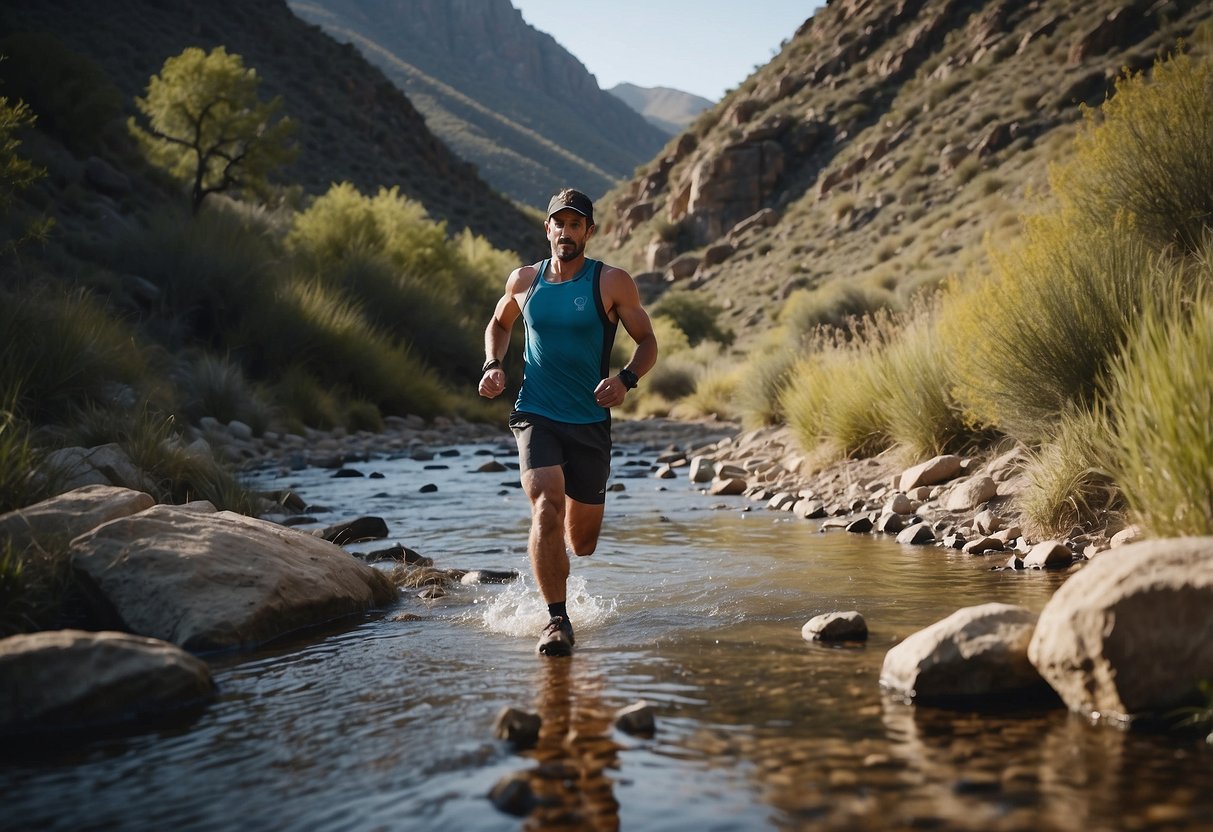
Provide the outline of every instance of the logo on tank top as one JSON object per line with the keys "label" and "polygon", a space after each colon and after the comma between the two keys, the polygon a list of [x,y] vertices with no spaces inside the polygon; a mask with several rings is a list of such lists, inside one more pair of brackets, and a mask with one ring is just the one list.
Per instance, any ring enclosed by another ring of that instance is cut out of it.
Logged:
{"label": "logo on tank top", "polygon": [[584,297],[578,297],[573,299],[574,306],[578,312],[584,312],[588,302],[588,298],[583,296]]}

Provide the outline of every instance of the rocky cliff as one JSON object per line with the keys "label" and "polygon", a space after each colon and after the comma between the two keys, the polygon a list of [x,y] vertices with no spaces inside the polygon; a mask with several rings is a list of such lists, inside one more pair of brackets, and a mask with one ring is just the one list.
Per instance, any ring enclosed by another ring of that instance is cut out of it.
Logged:
{"label": "rocky cliff", "polygon": [[298,183],[309,193],[322,193],[331,183],[348,180],[367,194],[391,185],[424,204],[433,218],[446,220],[451,231],[469,227],[502,248],[528,252],[544,244],[536,222],[491,189],[470,165],[456,156],[428,129],[423,118],[404,95],[352,47],[342,45],[292,14],[283,0],[176,0],[167,3],[154,0],[97,0],[93,2],[0,0],[0,38],[20,37],[25,33],[48,32],[101,67],[118,88],[124,107],[133,113],[133,102],[166,59],[193,45],[207,49],[220,45],[239,55],[259,73],[262,96],[282,96],[284,113],[296,121],[299,156],[293,164],[279,172],[278,181]]}
{"label": "rocky cliff", "polygon": [[1047,0],[834,0],[803,25],[774,59],[667,145],[662,154],[606,198],[600,232],[612,249],[605,255],[639,272],[663,273],[666,280],[710,291],[729,308],[732,323],[743,338],[773,320],[790,291],[841,282],[892,299],[964,271],[980,260],[982,235],[1012,234],[1027,190],[1044,185],[1048,160],[1066,151],[1083,104],[1096,105],[1112,92],[1120,68],[1142,69],[1197,31],[1193,48],[1203,48],[1213,4],[1191,0],[1097,0],[1079,5]]}
{"label": "rocky cliff", "polygon": [[531,27],[507,0],[291,0],[291,7],[299,16],[319,24],[337,39],[352,43],[407,93],[437,135],[463,158],[476,164],[484,178],[502,192],[529,205],[545,204],[549,195],[565,183],[599,196],[656,154],[668,136],[616,98],[601,90],[589,71],[550,36]]}

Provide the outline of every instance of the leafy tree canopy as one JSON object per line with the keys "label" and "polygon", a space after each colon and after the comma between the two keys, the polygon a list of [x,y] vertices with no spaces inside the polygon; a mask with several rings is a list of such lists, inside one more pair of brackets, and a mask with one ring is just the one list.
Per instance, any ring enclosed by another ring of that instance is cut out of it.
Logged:
{"label": "leafy tree canopy", "polygon": [[270,170],[293,159],[296,149],[287,140],[295,125],[287,118],[277,118],[282,99],[263,101],[256,95],[259,80],[254,69],[245,67],[240,55],[228,54],[221,45],[207,53],[198,48],[189,48],[165,61],[160,73],[150,79],[145,97],[136,98],[136,105],[146,121],[142,124],[131,118],[129,127],[152,161],[191,187],[192,207],[196,213],[207,195],[237,188],[255,191],[263,187]]}

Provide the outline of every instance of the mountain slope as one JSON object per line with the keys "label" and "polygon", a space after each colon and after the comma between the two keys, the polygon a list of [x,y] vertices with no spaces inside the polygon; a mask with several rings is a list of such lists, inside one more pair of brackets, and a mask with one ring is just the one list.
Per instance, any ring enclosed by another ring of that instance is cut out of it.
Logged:
{"label": "mountain slope", "polygon": [[[604,200],[601,239],[612,249],[605,255],[637,272],[662,272],[710,294],[728,308],[726,319],[743,341],[768,329],[792,290],[845,285],[877,300],[898,301],[982,262],[984,234],[998,239],[1015,233],[1028,190],[1046,185],[1047,163],[1067,151],[1083,103],[1097,105],[1111,91],[1120,68],[1143,69],[1209,20],[1213,4],[1188,0],[1151,3],[1099,0],[1078,5],[1049,0],[1025,3],[1008,0],[835,0],[806,22],[777,55],[669,145],[668,150]],[[1193,49],[1208,41],[1208,24]]]}
{"label": "mountain slope", "polygon": [[167,3],[150,0],[99,0],[87,3],[52,0],[29,3],[18,0],[0,0],[0,35],[19,38],[22,32],[49,32],[102,67],[118,86],[125,108],[133,113],[133,98],[144,93],[149,77],[160,69],[165,59],[192,45],[208,49],[223,44],[259,73],[262,96],[282,95],[284,112],[297,123],[298,160],[278,174],[279,181],[298,182],[308,193],[323,193],[333,182],[348,180],[368,194],[382,187],[399,186],[401,192],[423,203],[432,217],[447,221],[450,231],[469,227],[499,247],[528,252],[544,243],[536,222],[486,185],[470,165],[456,157],[428,128],[408,99],[352,48],[338,43],[291,13],[283,0],[177,0]]}
{"label": "mountain slope", "polygon": [[543,204],[554,190],[567,183],[599,196],[659,151],[667,136],[616,98],[600,90],[593,76],[551,37],[529,26],[507,0],[291,0],[291,7],[300,17],[318,24],[336,38],[353,44],[402,88],[426,118],[428,126],[461,157],[475,164],[485,179],[502,192],[529,205]]}
{"label": "mountain slope", "polygon": [[646,88],[627,83],[621,83],[607,91],[617,97],[643,116],[652,124],[670,135],[675,135],[688,128],[698,115],[712,106],[712,101],[693,94],[665,87]]}

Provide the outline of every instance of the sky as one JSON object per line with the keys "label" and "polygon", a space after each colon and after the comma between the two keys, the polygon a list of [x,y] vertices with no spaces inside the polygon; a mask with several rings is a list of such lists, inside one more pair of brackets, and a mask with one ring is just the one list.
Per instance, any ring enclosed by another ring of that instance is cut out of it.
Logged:
{"label": "sky", "polygon": [[822,0],[575,0],[511,0],[529,25],[550,35],[588,68],[604,91],[624,81],[643,87],[669,87],[716,101],[776,55],[780,47],[815,10],[825,4]]}

